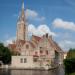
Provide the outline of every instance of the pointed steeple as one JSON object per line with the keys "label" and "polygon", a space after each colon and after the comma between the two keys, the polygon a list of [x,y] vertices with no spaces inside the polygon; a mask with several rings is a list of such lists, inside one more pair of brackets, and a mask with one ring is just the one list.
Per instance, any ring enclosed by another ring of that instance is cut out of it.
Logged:
{"label": "pointed steeple", "polygon": [[20,20],[25,21],[25,17],[24,6],[24,0],[22,0],[22,8],[20,18]]}
{"label": "pointed steeple", "polygon": [[22,0],[22,9],[24,9],[24,0]]}
{"label": "pointed steeple", "polygon": [[24,0],[22,0],[22,7],[21,11],[17,24],[17,40],[26,40],[27,34],[27,27],[25,19],[24,4]]}

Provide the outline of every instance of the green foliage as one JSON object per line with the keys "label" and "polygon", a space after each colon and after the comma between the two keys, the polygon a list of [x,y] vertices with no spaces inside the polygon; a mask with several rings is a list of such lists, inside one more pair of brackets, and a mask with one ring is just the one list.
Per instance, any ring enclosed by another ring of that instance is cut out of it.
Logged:
{"label": "green foliage", "polygon": [[65,70],[66,73],[71,73],[75,72],[75,59],[73,58],[71,59],[66,59],[64,60]]}
{"label": "green foliage", "polygon": [[65,70],[66,75],[70,75],[71,73],[75,72],[75,49],[70,49],[68,53],[67,54],[67,58],[64,60]]}
{"label": "green foliage", "polygon": [[73,49],[71,48],[67,54],[67,59],[75,58],[75,49]]}
{"label": "green foliage", "polygon": [[4,46],[1,42],[0,45],[0,60],[5,64],[9,64],[11,61],[11,54],[10,50],[6,47],[4,47]]}

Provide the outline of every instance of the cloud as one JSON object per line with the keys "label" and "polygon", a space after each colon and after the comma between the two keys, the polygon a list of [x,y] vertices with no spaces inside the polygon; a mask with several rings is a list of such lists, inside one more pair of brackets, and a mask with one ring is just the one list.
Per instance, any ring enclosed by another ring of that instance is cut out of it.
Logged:
{"label": "cloud", "polygon": [[45,25],[40,25],[36,28],[33,24],[29,24],[28,29],[28,31],[32,34],[39,36],[41,36],[47,33],[50,35],[56,36],[56,34],[50,30],[48,26],[44,24]]}
{"label": "cloud", "polygon": [[[41,36],[47,33],[50,35],[56,36],[56,34],[50,30],[48,26],[46,25],[40,25],[37,27],[36,28],[33,24],[29,24],[28,27],[28,29],[29,35],[28,40],[30,36],[33,34],[37,36]],[[9,45],[7,44],[12,44],[14,40],[15,42],[16,38],[14,37],[10,37],[12,38],[8,38],[8,39],[4,41],[4,45],[7,46]]]}
{"label": "cloud", "polygon": [[7,46],[9,45],[7,44],[13,44],[13,40],[14,42],[16,38],[15,37],[11,37],[13,38],[10,38],[4,41],[4,45]]}
{"label": "cloud", "polygon": [[67,51],[71,48],[75,48],[75,42],[73,41],[68,40],[64,40],[59,42],[59,46],[65,51],[66,50]]}
{"label": "cloud", "polygon": [[38,13],[33,10],[28,9],[27,8],[25,12],[26,18],[32,17],[33,18],[34,18],[38,16]]}
{"label": "cloud", "polygon": [[55,26],[53,27],[61,28],[69,30],[71,30],[75,31],[75,23],[73,22],[63,21],[65,20],[59,19],[58,18],[54,20],[52,24]]}
{"label": "cloud", "polygon": [[[45,17],[44,16],[40,16],[35,10],[27,9],[25,11],[25,16],[27,20],[31,20],[40,21],[44,21],[45,19]],[[21,11],[19,14],[15,14],[17,13],[13,14],[13,17],[18,17],[19,18],[21,14]]]}
{"label": "cloud", "polygon": [[41,21],[45,20],[45,17],[41,16],[39,16],[39,14],[35,11],[30,9],[26,9],[25,13],[26,19],[34,20]]}

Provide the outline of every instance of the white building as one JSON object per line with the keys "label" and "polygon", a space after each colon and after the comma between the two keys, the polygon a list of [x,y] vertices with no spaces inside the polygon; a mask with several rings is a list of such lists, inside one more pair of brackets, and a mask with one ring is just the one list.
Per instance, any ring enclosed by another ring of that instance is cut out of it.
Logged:
{"label": "white building", "polygon": [[9,44],[9,49],[13,52],[15,56],[12,56],[12,58],[11,67],[14,68],[29,69],[47,69],[55,67],[59,64],[62,64],[63,62],[63,52],[56,42],[54,40],[53,42],[52,36],[50,36],[47,34],[46,34],[41,37],[37,37],[39,36],[32,35],[32,37],[30,41],[26,38],[28,38],[27,34],[28,34],[27,28],[28,28],[26,24],[24,8],[24,2],[22,5],[22,10],[17,23],[17,38],[16,42],[12,43],[14,44]]}

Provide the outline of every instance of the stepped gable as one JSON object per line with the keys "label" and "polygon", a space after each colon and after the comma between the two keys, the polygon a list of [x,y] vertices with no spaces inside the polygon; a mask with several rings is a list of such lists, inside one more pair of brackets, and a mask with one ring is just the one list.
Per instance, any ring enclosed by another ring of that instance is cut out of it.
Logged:
{"label": "stepped gable", "polygon": [[21,48],[27,41],[34,49],[35,47],[35,45],[30,41],[19,40],[15,42],[17,43],[15,44],[9,44],[8,47],[9,49],[13,50],[13,51],[18,49],[21,50]]}
{"label": "stepped gable", "polygon": [[23,46],[27,41],[34,49],[35,47],[35,46],[31,41],[19,40],[16,42],[16,45],[22,45]]}

